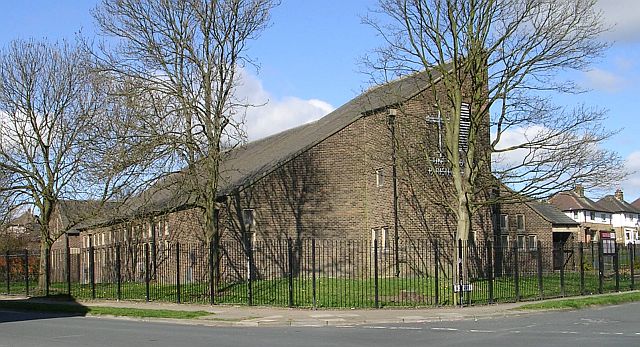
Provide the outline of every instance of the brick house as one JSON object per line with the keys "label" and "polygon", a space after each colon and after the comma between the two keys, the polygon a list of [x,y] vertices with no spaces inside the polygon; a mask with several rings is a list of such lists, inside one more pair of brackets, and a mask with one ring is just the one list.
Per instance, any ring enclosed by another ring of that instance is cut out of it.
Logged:
{"label": "brick house", "polygon": [[612,212],[611,222],[612,232],[615,233],[615,237],[609,237],[615,238],[618,243],[631,244],[640,244],[640,237],[638,234],[639,225],[640,209],[628,203],[624,199],[623,190],[617,189],[614,195],[608,195],[597,201],[598,205]]}
{"label": "brick house", "polygon": [[596,202],[585,196],[584,189],[581,185],[577,185],[574,190],[557,193],[549,199],[550,203],[562,211],[569,217],[580,224],[581,233],[581,237],[580,241],[587,242],[597,241],[601,239],[617,239],[612,223],[613,211],[598,202]]}
{"label": "brick house", "polygon": [[[407,255],[413,239],[425,239],[454,243],[456,224],[444,201],[452,192],[448,168],[438,154],[425,163],[424,151],[442,151],[442,119],[434,110],[435,98],[428,89],[433,82],[437,89],[442,88],[437,77],[432,80],[423,71],[368,90],[319,120],[252,142],[224,153],[221,169],[221,181],[218,199],[220,206],[220,228],[223,241],[256,243],[267,240],[283,240],[290,237],[298,244],[304,238],[353,240],[371,244],[375,239],[381,249],[391,252],[398,248]],[[168,246],[171,241],[178,240],[182,243],[204,243],[205,239],[202,211],[193,206],[193,199],[179,172],[167,176],[146,191],[113,209],[108,217],[102,216],[85,221],[76,228],[83,247],[108,245],[121,241],[139,241]],[[511,216],[525,215],[526,237],[552,239],[554,229],[572,224],[550,212],[550,207],[540,207],[534,203],[524,203],[503,208]],[[472,232],[475,240],[489,240],[496,236],[491,209],[485,208],[479,212],[472,222]],[[482,139],[486,144],[488,157],[489,127],[488,122]],[[520,240],[518,229],[508,234],[515,242]],[[466,143],[465,130],[461,129],[461,144]],[[519,220],[509,218],[509,225],[516,227]],[[486,167],[486,176],[490,179],[490,167]],[[206,257],[201,253],[189,257]],[[161,253],[162,249],[150,251]]]}

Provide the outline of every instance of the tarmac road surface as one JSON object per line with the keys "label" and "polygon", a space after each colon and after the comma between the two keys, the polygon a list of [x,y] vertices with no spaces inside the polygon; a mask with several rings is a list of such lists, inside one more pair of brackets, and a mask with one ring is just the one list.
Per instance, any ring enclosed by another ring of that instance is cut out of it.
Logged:
{"label": "tarmac road surface", "polygon": [[154,322],[135,320],[69,316],[65,315],[23,312],[0,311],[0,347],[110,346],[114,347],[209,346],[387,346],[468,346],[472,347],[501,346],[640,346],[640,302],[615,306],[611,306],[580,310],[537,313],[513,317],[496,317],[443,322],[365,324],[316,327],[217,327],[187,324],[175,322]]}

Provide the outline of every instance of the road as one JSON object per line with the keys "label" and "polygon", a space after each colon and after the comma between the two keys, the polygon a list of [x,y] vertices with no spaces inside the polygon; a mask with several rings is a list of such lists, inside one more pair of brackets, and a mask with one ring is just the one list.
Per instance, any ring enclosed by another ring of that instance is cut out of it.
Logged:
{"label": "road", "polygon": [[0,312],[0,347],[108,346],[112,347],[211,346],[424,346],[554,346],[640,346],[640,302],[620,306],[606,307],[573,311],[537,313],[513,317],[445,322],[322,327],[218,327],[137,321],[133,320],[66,316],[32,313]]}

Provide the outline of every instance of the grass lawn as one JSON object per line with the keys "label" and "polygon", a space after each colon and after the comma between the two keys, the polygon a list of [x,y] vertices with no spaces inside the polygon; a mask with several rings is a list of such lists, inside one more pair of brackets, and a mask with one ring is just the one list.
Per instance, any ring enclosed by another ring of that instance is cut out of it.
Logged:
{"label": "grass lawn", "polygon": [[[458,294],[454,293],[452,279],[441,277],[436,285],[435,277],[424,277],[379,277],[378,282],[378,297],[380,306],[420,306],[451,305],[456,302]],[[320,277],[315,282],[315,307],[375,307],[375,279],[351,279]],[[537,276],[530,273],[520,274],[518,284],[519,300],[533,300],[566,296],[577,296],[581,295],[579,272],[565,272],[563,291],[561,284],[559,273],[544,273],[541,292]],[[493,279],[493,297],[490,296],[489,281],[485,279],[472,280],[473,290],[464,296],[465,303],[476,304],[485,304],[491,302],[516,302],[516,286],[513,275],[506,275]],[[257,280],[252,282],[251,291],[254,305],[277,306],[289,306],[289,282],[287,278],[268,280]],[[249,286],[247,282],[221,284],[216,290],[215,302],[222,304],[248,304]],[[310,277],[294,277],[291,289],[293,293],[293,307],[314,307],[314,286]],[[209,304],[209,283],[182,283],[180,290],[180,302]],[[149,288],[149,299],[153,301],[178,302],[177,289],[176,285],[151,282]],[[120,300],[146,300],[146,287],[144,282],[122,282],[120,290]],[[95,299],[114,300],[118,298],[117,284],[112,283],[96,283],[95,288]],[[92,300],[92,287],[88,284],[72,283],[71,293],[73,297],[82,300]],[[597,293],[599,288],[598,278],[593,272],[585,273],[584,294]],[[51,283],[50,294],[67,294],[67,288],[65,283]],[[12,282],[9,289],[11,294],[25,294],[25,286],[23,282]],[[615,278],[609,275],[603,283],[603,292],[615,292]],[[629,290],[631,281],[629,275],[620,274],[620,291]],[[36,289],[37,284],[33,281],[29,286],[31,295],[42,293]],[[0,293],[7,291],[0,284]]]}
{"label": "grass lawn", "polygon": [[527,304],[519,307],[518,309],[534,310],[539,309],[579,309],[592,306],[605,305],[613,305],[631,302],[640,301],[640,292],[631,292],[629,293],[615,294],[603,295],[591,297],[574,298],[550,301],[537,303]]}

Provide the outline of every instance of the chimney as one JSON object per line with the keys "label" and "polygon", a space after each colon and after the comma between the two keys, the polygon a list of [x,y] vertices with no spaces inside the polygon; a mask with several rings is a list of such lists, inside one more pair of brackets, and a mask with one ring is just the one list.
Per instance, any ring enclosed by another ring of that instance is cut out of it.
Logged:
{"label": "chimney", "polygon": [[584,197],[584,187],[580,184],[576,184],[574,190],[577,195],[581,197]]}
{"label": "chimney", "polygon": [[617,189],[614,196],[615,196],[616,199],[620,201],[624,201],[623,196],[623,191],[621,189]]}

